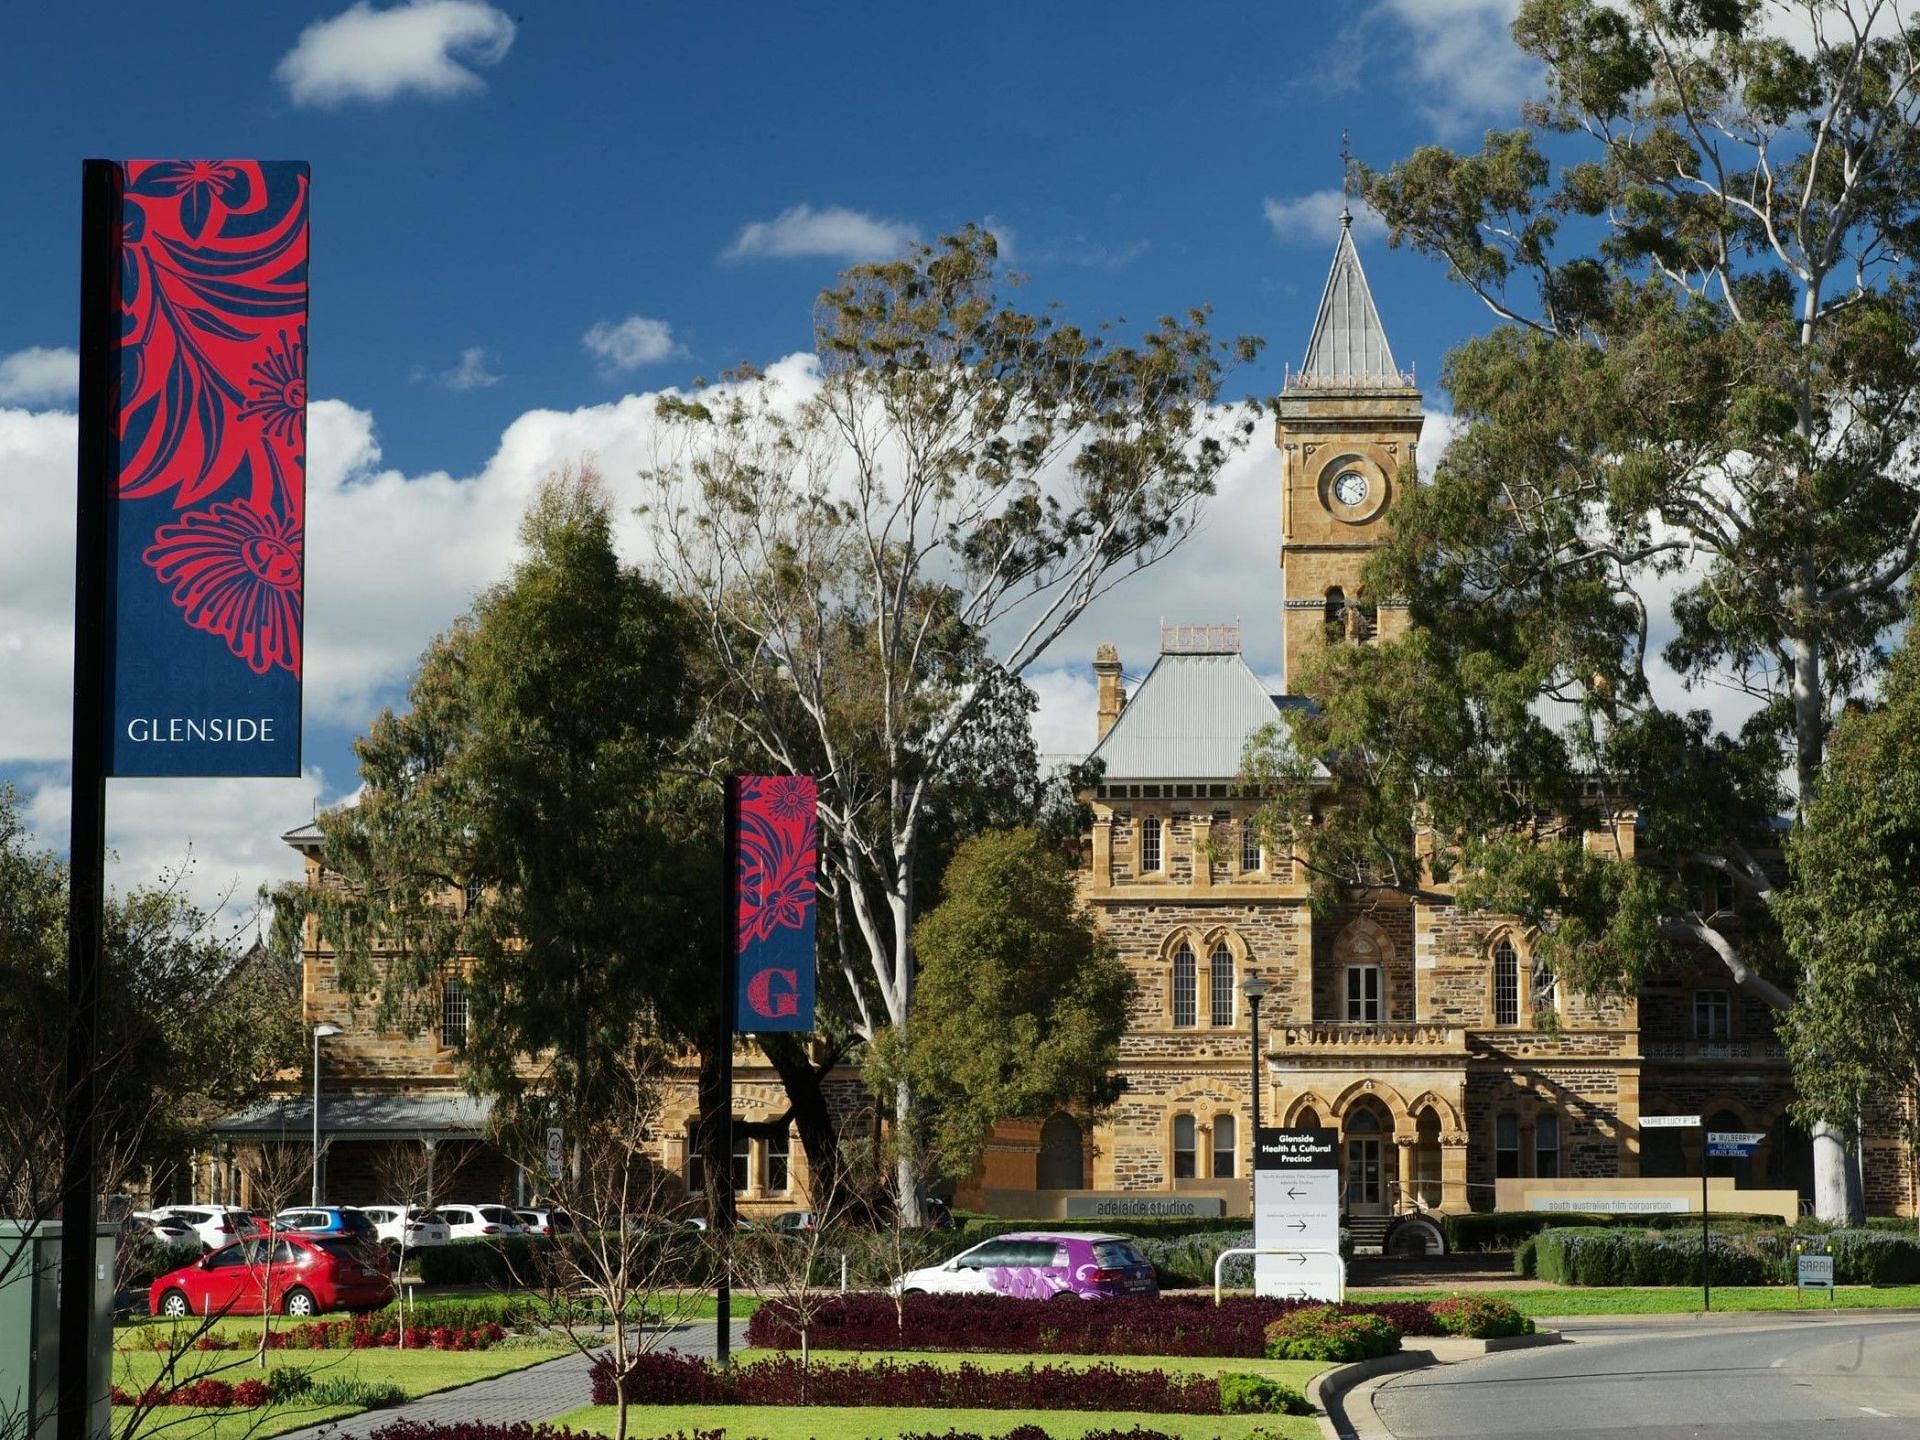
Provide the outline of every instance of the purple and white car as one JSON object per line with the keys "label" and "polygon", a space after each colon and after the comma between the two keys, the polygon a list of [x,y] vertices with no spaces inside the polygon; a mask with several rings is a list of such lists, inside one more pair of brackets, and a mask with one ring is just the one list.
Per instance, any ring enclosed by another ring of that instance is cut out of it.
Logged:
{"label": "purple and white car", "polygon": [[893,1290],[900,1294],[997,1294],[1020,1298],[1047,1299],[1062,1296],[1090,1299],[1124,1295],[1153,1297],[1159,1295],[1153,1268],[1130,1238],[1113,1234],[1024,1232],[998,1236],[967,1249],[943,1264],[912,1271],[894,1281]]}

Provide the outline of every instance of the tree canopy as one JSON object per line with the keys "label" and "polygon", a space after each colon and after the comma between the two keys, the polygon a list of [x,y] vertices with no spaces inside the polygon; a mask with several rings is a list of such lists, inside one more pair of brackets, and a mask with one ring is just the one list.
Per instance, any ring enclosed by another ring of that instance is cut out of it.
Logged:
{"label": "tree canopy", "polygon": [[[1018,307],[1003,297],[993,236],[973,227],[897,261],[854,267],[816,306],[817,383],[797,392],[749,371],[691,397],[666,397],[645,518],[663,581],[697,619],[715,676],[714,710],[772,768],[821,777],[822,891],[833,921],[831,956],[855,1033],[868,1041],[911,1016],[917,974],[912,942],[926,847],[940,807],[958,805],[967,767],[998,767],[1010,752],[965,752],[994,707],[1018,701],[1021,676],[1096,598],[1176,550],[1222,465],[1251,432],[1252,412],[1216,412],[1222,366],[1254,352],[1256,342],[1216,343],[1201,311],[1156,322],[1132,345]],[[905,1081],[892,1099],[902,1137],[913,1138],[916,1109]]]}
{"label": "tree canopy", "polygon": [[551,477],[528,510],[520,536],[526,552],[510,576],[424,653],[404,712],[385,711],[356,745],[364,785],[356,802],[322,814],[323,864],[340,882],[280,892],[279,923],[296,926],[308,912],[337,957],[341,984],[370,1003],[383,1022],[414,1030],[433,1021],[444,982],[458,977],[468,988],[471,1021],[459,1059],[475,1087],[508,1100],[539,1093],[576,1103],[627,1063],[637,1020],[661,1037],[688,1039],[715,1004],[711,985],[692,985],[716,943],[717,806],[675,762],[693,727],[685,617],[673,599],[615,555],[608,501],[591,470]]}
{"label": "tree canopy", "polygon": [[906,1025],[883,1033],[870,1072],[883,1084],[904,1077],[922,1102],[932,1166],[954,1180],[973,1175],[991,1126],[1000,1120],[1045,1115],[1064,1104],[1097,1105],[1107,1099],[1136,982],[1079,900],[1074,866],[1061,850],[1030,827],[975,834],[957,848],[944,876],[944,898],[918,920],[913,938],[920,968],[914,1013]]}
{"label": "tree canopy", "polygon": [[[1255,779],[1298,783],[1272,823],[1300,835],[1325,886],[1425,888],[1538,923],[1548,959],[1578,989],[1628,987],[1678,952],[1715,957],[1738,984],[1783,1009],[1795,1005],[1796,968],[1778,941],[1778,815],[1813,825],[1831,726],[1848,700],[1873,686],[1920,551],[1920,478],[1912,439],[1920,391],[1920,317],[1912,265],[1920,213],[1920,35],[1876,0],[1805,6],[1809,38],[1790,43],[1769,26],[1776,12],[1745,0],[1526,0],[1512,33],[1545,66],[1546,94],[1517,129],[1492,132],[1475,154],[1428,146],[1384,170],[1356,167],[1356,180],[1387,222],[1390,242],[1431,255],[1490,305],[1501,323],[1450,354],[1444,379],[1462,428],[1429,484],[1407,491],[1366,581],[1369,593],[1406,598],[1416,624],[1407,639],[1378,647],[1336,646],[1291,686],[1319,702],[1249,760]],[[1648,667],[1657,652],[1689,688],[1721,687],[1752,702],[1751,716],[1729,731],[1701,704],[1662,691]],[[1830,1218],[1850,1208],[1832,1133],[1816,1129],[1817,1203]],[[1734,883],[1740,922],[1716,921],[1695,899],[1703,876]],[[1302,755],[1327,759],[1333,778],[1309,798]]]}

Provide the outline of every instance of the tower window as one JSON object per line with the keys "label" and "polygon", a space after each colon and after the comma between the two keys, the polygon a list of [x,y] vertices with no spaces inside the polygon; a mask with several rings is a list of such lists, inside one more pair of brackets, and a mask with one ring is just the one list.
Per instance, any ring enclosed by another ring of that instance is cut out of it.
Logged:
{"label": "tower window", "polygon": [[469,1015],[468,995],[463,981],[457,977],[451,977],[443,982],[441,997],[440,1037],[442,1046],[451,1049],[462,1049],[467,1042]]}
{"label": "tower window", "polygon": [[1342,587],[1334,586],[1326,590],[1324,619],[1327,643],[1337,643],[1346,637],[1346,600]]}
{"label": "tower window", "polygon": [[1143,874],[1157,872],[1162,868],[1161,825],[1158,817],[1148,816],[1141,821],[1140,867]]}
{"label": "tower window", "polygon": [[1262,848],[1257,830],[1251,817],[1241,823],[1241,869],[1245,872],[1258,872],[1262,867]]}

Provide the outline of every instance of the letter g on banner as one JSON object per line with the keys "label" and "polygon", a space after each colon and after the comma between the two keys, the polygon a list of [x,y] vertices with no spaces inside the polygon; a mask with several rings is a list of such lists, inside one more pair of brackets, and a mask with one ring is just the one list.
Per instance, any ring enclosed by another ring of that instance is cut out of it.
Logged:
{"label": "letter g on banner", "polygon": [[732,782],[737,788],[734,833],[728,837],[735,892],[733,942],[737,965],[736,1030],[741,1033],[806,1032],[814,1028],[817,831],[817,782],[810,776],[741,776]]}

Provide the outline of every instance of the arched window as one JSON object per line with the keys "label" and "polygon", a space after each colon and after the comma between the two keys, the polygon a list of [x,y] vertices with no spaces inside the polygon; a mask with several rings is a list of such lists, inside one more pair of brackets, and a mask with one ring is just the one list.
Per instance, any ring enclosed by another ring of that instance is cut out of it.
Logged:
{"label": "arched window", "polygon": [[1194,1115],[1186,1113],[1174,1115],[1173,1128],[1173,1176],[1176,1180],[1196,1178],[1196,1127]]}
{"label": "arched window", "polygon": [[1157,817],[1147,816],[1141,821],[1140,844],[1140,869],[1142,874],[1158,872],[1162,867],[1161,824]]}
{"label": "arched window", "polygon": [[1513,1026],[1519,1024],[1519,989],[1517,952],[1509,940],[1503,937],[1495,947],[1493,985],[1494,1024],[1498,1026]]}
{"label": "arched window", "polygon": [[1232,955],[1224,941],[1215,943],[1210,959],[1210,1024],[1216,1027],[1230,1027],[1234,1022],[1234,980]]}
{"label": "arched window", "polygon": [[1037,1160],[1037,1189],[1080,1189],[1085,1185],[1085,1131],[1072,1114],[1057,1112],[1042,1125]]}
{"label": "arched window", "polygon": [[469,1007],[467,991],[463,981],[457,977],[449,977],[443,982],[440,1009],[440,1037],[442,1046],[452,1049],[461,1049],[466,1045],[468,1033]]}
{"label": "arched window", "polygon": [[1346,600],[1342,587],[1332,586],[1325,591],[1324,627],[1328,643],[1336,643],[1346,638]]}
{"label": "arched window", "polygon": [[1174,952],[1172,968],[1172,1024],[1177,1027],[1191,1027],[1197,1025],[1197,981],[1195,956],[1189,945],[1183,940]]}
{"label": "arched window", "polygon": [[1237,1140],[1235,1119],[1232,1115],[1222,1114],[1214,1116],[1212,1127],[1212,1160],[1211,1177],[1217,1179],[1233,1177],[1237,1166]]}
{"label": "arched window", "polygon": [[1554,1013],[1558,1008],[1557,976],[1551,964],[1543,958],[1535,957],[1532,962],[1530,972],[1530,1006],[1533,1014],[1537,1017]]}

